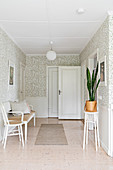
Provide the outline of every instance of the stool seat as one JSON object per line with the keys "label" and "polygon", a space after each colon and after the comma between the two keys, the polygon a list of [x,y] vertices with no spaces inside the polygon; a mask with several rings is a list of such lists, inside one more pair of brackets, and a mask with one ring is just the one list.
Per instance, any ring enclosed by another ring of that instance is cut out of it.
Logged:
{"label": "stool seat", "polygon": [[99,148],[100,146],[99,131],[98,118],[99,113],[97,112],[90,112],[84,111],[85,116],[84,125],[84,134],[83,145],[83,149],[85,149],[85,145],[88,144],[88,129],[89,123],[93,123],[94,124],[95,132],[95,140],[96,152],[97,150],[97,142],[98,140],[98,144]]}

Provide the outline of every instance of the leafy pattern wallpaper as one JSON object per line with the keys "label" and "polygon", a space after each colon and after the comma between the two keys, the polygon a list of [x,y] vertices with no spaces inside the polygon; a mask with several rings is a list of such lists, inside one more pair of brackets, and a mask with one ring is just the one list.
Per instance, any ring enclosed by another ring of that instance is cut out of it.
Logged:
{"label": "leafy pattern wallpaper", "polygon": [[109,16],[109,104],[113,104],[113,16]]}
{"label": "leafy pattern wallpaper", "polygon": [[[103,97],[103,100],[100,100],[100,103],[109,106],[109,104],[113,103],[113,16],[109,15],[104,22],[87,45],[80,55],[81,63],[82,63],[85,59],[88,66],[88,56],[94,52],[98,47],[99,49],[99,59],[105,56],[106,56],[106,62],[107,70],[106,68],[107,78],[107,86],[100,86],[99,89],[99,95]],[[85,97],[87,92],[85,90]]]}
{"label": "leafy pattern wallpaper", "polygon": [[[15,44],[7,35],[1,28],[0,30],[0,101],[4,101],[13,100],[19,99],[19,85],[20,77],[19,79],[20,69],[20,63],[21,61],[24,65],[26,61],[26,56],[24,54]],[[8,82],[9,70],[9,66],[8,64],[9,60],[14,63],[15,67],[15,86],[11,88],[8,87]]]}
{"label": "leafy pattern wallpaper", "polygon": [[[14,101],[18,99],[19,99],[19,84],[20,78],[19,76],[20,72],[20,63],[21,61],[24,65],[26,61],[26,56],[24,54],[16,45],[8,36],[0,27],[0,102],[3,101]],[[15,86],[10,88],[8,86],[8,80],[9,70],[9,66],[8,64],[9,60],[15,64]],[[0,113],[0,130],[3,129],[1,128],[3,124],[1,112]],[[0,140],[1,138],[1,130],[0,132]]]}
{"label": "leafy pattern wallpaper", "polygon": [[46,56],[27,56],[26,59],[26,92],[26,96],[35,97],[42,97],[46,96],[46,91],[47,83],[46,85],[47,77],[47,66],[80,66],[80,62],[79,55],[58,55],[56,59],[53,61],[51,61],[47,60]]}
{"label": "leafy pattern wallpaper", "polygon": [[[95,50],[99,49],[99,53],[98,58],[99,59],[105,56],[106,56],[107,60],[106,58],[106,64],[107,68],[106,73],[107,71],[107,85],[109,81],[109,17],[107,17],[103,24],[101,26],[90,41],[89,42],[85,48],[80,55],[81,63],[82,63],[85,59],[88,67],[88,58]],[[103,99],[99,101],[101,105],[102,104],[107,105],[109,104],[109,85],[105,86],[102,87],[101,85],[99,88],[99,95],[103,97]],[[87,100],[87,94],[86,96],[87,91],[85,91],[85,94]]]}

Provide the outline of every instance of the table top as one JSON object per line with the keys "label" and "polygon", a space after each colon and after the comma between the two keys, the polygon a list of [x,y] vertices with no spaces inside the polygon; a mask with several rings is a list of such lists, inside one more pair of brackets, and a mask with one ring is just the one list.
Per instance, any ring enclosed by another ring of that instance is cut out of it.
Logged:
{"label": "table top", "polygon": [[92,112],[84,111],[85,114],[98,114],[98,110],[97,112]]}

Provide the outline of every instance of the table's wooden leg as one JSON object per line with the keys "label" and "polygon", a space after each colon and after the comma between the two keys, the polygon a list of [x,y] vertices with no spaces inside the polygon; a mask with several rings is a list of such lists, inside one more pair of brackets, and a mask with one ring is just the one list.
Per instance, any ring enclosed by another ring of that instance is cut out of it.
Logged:
{"label": "table's wooden leg", "polygon": [[27,122],[25,122],[25,143],[27,143]]}
{"label": "table's wooden leg", "polygon": [[23,148],[24,146],[23,134],[22,125],[20,125],[21,136],[22,142]]}
{"label": "table's wooden leg", "polygon": [[34,128],[35,126],[35,113],[34,115]]}

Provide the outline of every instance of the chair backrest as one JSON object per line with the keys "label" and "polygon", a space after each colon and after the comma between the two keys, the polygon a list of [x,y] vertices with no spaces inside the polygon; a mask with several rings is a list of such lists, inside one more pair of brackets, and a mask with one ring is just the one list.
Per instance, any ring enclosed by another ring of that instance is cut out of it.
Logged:
{"label": "chair backrest", "polygon": [[10,123],[9,122],[7,114],[8,112],[7,113],[4,105],[4,103],[0,103],[2,104],[0,105],[3,118],[4,123],[5,125]]}

